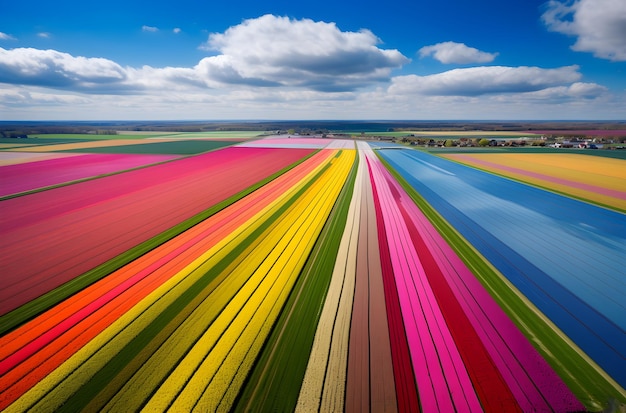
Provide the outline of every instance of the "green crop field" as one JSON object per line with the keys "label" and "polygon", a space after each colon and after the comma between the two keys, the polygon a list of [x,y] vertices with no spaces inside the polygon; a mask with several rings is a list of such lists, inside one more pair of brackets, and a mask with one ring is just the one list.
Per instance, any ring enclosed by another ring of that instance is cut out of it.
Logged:
{"label": "green crop field", "polygon": [[141,144],[99,147],[84,148],[67,150],[62,152],[93,153],[137,154],[177,154],[181,155],[196,154],[212,150],[231,145],[236,142],[222,141],[196,140],[182,140],[180,141],[167,141]]}
{"label": "green crop field", "polygon": [[68,140],[101,140],[124,139],[139,139],[161,137],[169,137],[171,134],[160,132],[152,132],[145,134],[126,133],[110,134],[38,134],[28,135],[28,138],[46,139],[46,141],[53,140],[67,141]]}
{"label": "green crop field", "polygon": [[168,139],[173,138],[196,139],[222,139],[245,140],[259,136],[265,134],[265,131],[208,131],[206,132],[197,132],[175,133],[167,135],[166,136]]}

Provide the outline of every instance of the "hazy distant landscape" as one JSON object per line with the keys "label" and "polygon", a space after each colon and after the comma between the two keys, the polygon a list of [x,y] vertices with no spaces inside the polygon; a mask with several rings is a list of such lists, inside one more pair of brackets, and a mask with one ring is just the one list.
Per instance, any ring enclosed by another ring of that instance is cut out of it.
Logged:
{"label": "hazy distant landscape", "polygon": [[547,132],[551,131],[576,134],[580,131],[593,131],[598,134],[623,136],[626,129],[626,121],[511,121],[507,122],[497,121],[490,122],[480,121],[343,121],[322,120],[314,121],[274,121],[270,120],[262,121],[90,121],[79,122],[71,121],[5,121],[0,121],[0,132],[7,134],[84,133],[94,133],[98,131],[159,131],[182,132],[223,131],[264,131],[287,130],[304,131],[310,133],[348,132],[352,133],[369,132],[380,132],[421,130],[428,131],[482,131]]}

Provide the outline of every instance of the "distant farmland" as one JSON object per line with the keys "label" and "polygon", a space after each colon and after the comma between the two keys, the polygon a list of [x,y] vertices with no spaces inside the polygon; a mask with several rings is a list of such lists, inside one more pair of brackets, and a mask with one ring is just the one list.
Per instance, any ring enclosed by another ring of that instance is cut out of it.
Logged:
{"label": "distant farmland", "polygon": [[553,135],[576,136],[585,136],[608,137],[626,137],[626,129],[595,129],[591,130],[587,129],[583,129],[579,130],[575,129],[569,129],[565,130],[536,130],[532,133],[540,134]]}
{"label": "distant farmland", "polygon": [[0,150],[0,285],[0,410],[8,412],[105,411],[398,411],[575,412],[626,409],[626,160],[548,150],[492,152],[426,151],[380,142],[312,137],[267,136],[232,132],[133,134],[98,138],[57,136],[4,143]]}

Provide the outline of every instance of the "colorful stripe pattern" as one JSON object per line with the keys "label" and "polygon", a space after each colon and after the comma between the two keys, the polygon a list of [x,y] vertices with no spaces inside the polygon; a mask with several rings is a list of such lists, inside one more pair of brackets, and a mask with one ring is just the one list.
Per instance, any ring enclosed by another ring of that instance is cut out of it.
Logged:
{"label": "colorful stripe pattern", "polygon": [[589,407],[596,409],[612,397],[621,400],[624,396],[625,370],[624,289],[619,277],[626,265],[626,219],[624,215],[470,168],[418,151],[381,150],[381,155],[405,180],[416,191],[482,255],[495,267],[496,271],[486,268],[483,273],[475,273],[497,298],[498,302],[526,333],[535,340],[542,353],[576,391]]}
{"label": "colorful stripe pattern", "polygon": [[[204,218],[65,298],[50,303],[47,310],[5,330],[0,338],[0,410],[11,412],[34,411],[409,411],[566,412],[606,409],[612,396],[619,403],[626,403],[618,375],[581,351],[577,342],[559,323],[559,316],[540,305],[482,246],[481,240],[465,235],[473,247],[450,236],[465,231],[446,205],[430,194],[442,194],[441,184],[451,186],[447,201],[454,206],[454,192],[469,182],[474,185],[492,174],[454,170],[461,165],[409,150],[374,150],[365,142],[322,139],[276,139],[272,138],[1,201],[0,230],[19,246],[14,249],[6,241],[0,250],[15,276],[2,278],[2,325],[11,326],[10,319],[36,295],[51,294],[70,285],[91,268],[111,262],[124,251],[202,211],[213,211]],[[448,223],[433,215],[420,196],[428,199]],[[96,240],[93,244],[77,239],[88,228]],[[463,194],[473,197],[472,211],[481,209],[475,194],[467,188]],[[252,191],[246,190],[269,175],[275,177]],[[575,375],[586,370],[595,386]],[[48,258],[27,261],[34,253]],[[555,199],[567,199],[541,190]],[[485,264],[480,252],[494,264]],[[610,336],[605,341],[619,346]],[[517,253],[529,257],[522,247]]]}
{"label": "colorful stripe pattern", "polygon": [[156,236],[184,220],[247,188],[254,183],[300,159],[312,150],[302,149],[226,148],[226,149],[115,175],[2,201],[0,205],[0,233],[4,234],[0,241],[0,272],[3,276],[3,287],[0,291],[0,316],[102,264],[144,241]]}

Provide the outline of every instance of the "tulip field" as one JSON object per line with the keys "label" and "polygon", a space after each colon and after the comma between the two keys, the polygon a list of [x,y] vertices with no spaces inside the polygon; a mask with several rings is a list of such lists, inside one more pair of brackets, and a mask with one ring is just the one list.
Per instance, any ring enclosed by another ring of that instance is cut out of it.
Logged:
{"label": "tulip field", "polygon": [[543,186],[554,191],[559,191],[567,195],[605,205],[626,212],[626,187],[624,183],[624,165],[622,160],[595,156],[588,156],[576,154],[543,154],[539,155],[507,153],[505,154],[454,154],[446,155],[447,158],[481,168],[539,186]]}
{"label": "tulip field", "polygon": [[626,399],[626,161],[582,154],[463,153],[433,154],[403,146],[350,139],[274,136],[236,140],[189,139],[182,133],[163,140],[127,139],[2,146],[0,159],[0,412],[147,411],[214,411],[529,412],[624,411]]}

